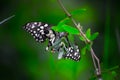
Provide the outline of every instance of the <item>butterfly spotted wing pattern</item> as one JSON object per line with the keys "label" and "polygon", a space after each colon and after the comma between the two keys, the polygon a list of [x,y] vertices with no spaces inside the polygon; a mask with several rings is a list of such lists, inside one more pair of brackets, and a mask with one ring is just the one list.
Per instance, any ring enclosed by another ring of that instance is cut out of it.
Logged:
{"label": "butterfly spotted wing pattern", "polygon": [[51,40],[54,36],[55,38],[55,35],[51,29],[50,31],[51,25],[45,24],[47,23],[35,22],[29,22],[31,23],[27,23],[24,27],[24,29],[28,32],[34,37],[37,42],[41,42],[41,43],[45,41],[46,41],[47,38],[51,38]]}
{"label": "butterfly spotted wing pattern", "polygon": [[80,56],[78,47],[77,46],[75,50],[73,47],[68,47],[68,51],[67,54],[65,54],[62,56],[66,59],[71,59],[75,61],[79,61],[80,60]]}

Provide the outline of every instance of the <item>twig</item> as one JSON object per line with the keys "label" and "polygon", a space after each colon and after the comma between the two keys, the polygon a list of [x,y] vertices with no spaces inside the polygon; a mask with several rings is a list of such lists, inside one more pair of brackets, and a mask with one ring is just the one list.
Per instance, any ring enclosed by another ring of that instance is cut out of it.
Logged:
{"label": "twig", "polygon": [[119,68],[119,66],[115,66],[106,70],[102,71],[102,73],[110,72]]}
{"label": "twig", "polygon": [[[62,0],[57,0],[60,5],[64,11],[65,13],[71,20],[75,26],[79,31],[80,32],[80,36],[83,36],[85,40],[85,43],[90,44],[88,43],[92,43],[91,42],[86,36],[83,32],[81,28],[81,27],[80,23],[77,23],[70,13],[68,11],[64,6],[62,2],[60,1]],[[93,62],[95,70],[96,70],[96,75],[99,76],[101,75],[101,71],[99,59],[98,58],[95,54],[92,48],[92,45],[90,50]],[[97,65],[96,63],[97,60]],[[96,60],[96,61],[95,62],[95,60]]]}
{"label": "twig", "polygon": [[16,15],[13,15],[1,21],[0,24],[1,24],[9,20],[15,16]]}

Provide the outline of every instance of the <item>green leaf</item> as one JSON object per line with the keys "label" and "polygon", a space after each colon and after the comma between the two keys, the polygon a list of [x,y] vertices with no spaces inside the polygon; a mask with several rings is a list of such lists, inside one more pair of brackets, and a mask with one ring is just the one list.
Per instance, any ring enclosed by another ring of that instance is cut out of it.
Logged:
{"label": "green leaf", "polygon": [[78,38],[82,41],[86,41],[85,40],[83,36],[81,36]]}
{"label": "green leaf", "polygon": [[52,26],[52,29],[58,32],[65,32],[65,31],[62,27],[58,26]]}
{"label": "green leaf", "polygon": [[84,55],[86,54],[86,49],[87,51],[86,45],[85,47],[81,49],[81,54]]}
{"label": "green leaf", "polygon": [[86,34],[86,36],[89,40],[91,36],[91,29],[89,29],[91,28],[87,29]]}
{"label": "green leaf", "polygon": [[74,35],[70,34],[69,33],[68,38],[70,42],[74,42]]}
{"label": "green leaf", "polygon": [[64,18],[66,19],[61,20],[58,24],[57,26],[61,26],[67,23],[67,21],[68,23],[70,19],[68,18]]}
{"label": "green leaf", "polygon": [[66,24],[63,25],[59,26],[61,25],[57,26],[53,26],[52,29],[58,32],[67,32],[71,34],[79,34],[79,30],[78,30],[75,28],[68,25],[64,25]]}
{"label": "green leaf", "polygon": [[71,11],[71,15],[84,14],[82,13],[86,12],[86,9],[84,8],[76,10],[72,12]]}
{"label": "green leaf", "polygon": [[68,25],[62,25],[61,27],[67,32],[71,34],[79,34],[79,30],[75,28]]}
{"label": "green leaf", "polygon": [[96,33],[92,34],[90,38],[90,40],[92,40],[96,39],[99,34],[97,31]]}
{"label": "green leaf", "polygon": [[91,49],[91,44],[86,44],[86,49],[89,50]]}
{"label": "green leaf", "polygon": [[71,34],[79,34],[79,30],[77,30],[77,29],[65,24],[66,23],[69,21],[69,18],[64,18],[66,19],[61,20],[58,24],[57,26],[53,26],[52,29],[58,32],[67,32]]}

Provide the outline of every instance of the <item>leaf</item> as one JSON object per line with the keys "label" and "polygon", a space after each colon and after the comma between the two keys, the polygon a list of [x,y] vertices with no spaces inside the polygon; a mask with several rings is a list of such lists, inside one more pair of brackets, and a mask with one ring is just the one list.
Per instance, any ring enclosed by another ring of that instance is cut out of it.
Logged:
{"label": "leaf", "polygon": [[70,34],[69,33],[68,38],[70,42],[74,42],[74,35]]}
{"label": "leaf", "polygon": [[63,24],[65,25],[60,24],[62,25],[60,26],[61,25],[57,26],[53,26],[52,29],[58,32],[67,32],[71,34],[79,34],[79,30],[77,30],[77,29],[72,27],[68,25]]}
{"label": "leaf", "polygon": [[66,18],[62,20],[58,23],[57,27],[58,25],[59,27],[63,25],[68,22],[69,22],[69,18]]}
{"label": "leaf", "polygon": [[86,49],[87,51],[86,45],[85,47],[81,49],[81,54],[84,55],[86,54]]}
{"label": "leaf", "polygon": [[85,40],[83,36],[81,36],[78,38],[82,41],[86,41]]}
{"label": "leaf", "polygon": [[84,13],[85,11],[86,13],[86,9],[84,8],[76,10],[72,12],[71,11],[71,15],[75,15]]}
{"label": "leaf", "polygon": [[66,24],[64,23],[67,23],[69,20],[69,18],[65,18],[59,22],[57,26],[53,26],[52,29],[58,32],[66,32],[62,26]]}
{"label": "leaf", "polygon": [[77,30],[77,29],[72,27],[68,25],[62,25],[61,27],[67,32],[71,34],[79,34],[79,30]]}
{"label": "leaf", "polygon": [[62,27],[58,26],[53,26],[52,29],[58,32],[65,32],[65,31]]}
{"label": "leaf", "polygon": [[89,40],[91,36],[91,29],[89,29],[91,28],[87,29],[86,34],[86,36]]}
{"label": "leaf", "polygon": [[91,49],[91,44],[86,44],[86,49],[89,50]]}
{"label": "leaf", "polygon": [[97,31],[96,33],[92,34],[90,38],[90,40],[92,40],[96,39],[99,34]]}
{"label": "leaf", "polygon": [[91,44],[86,44],[86,45],[83,49],[82,47],[81,54],[85,55],[87,50],[89,50],[89,52],[91,48]]}

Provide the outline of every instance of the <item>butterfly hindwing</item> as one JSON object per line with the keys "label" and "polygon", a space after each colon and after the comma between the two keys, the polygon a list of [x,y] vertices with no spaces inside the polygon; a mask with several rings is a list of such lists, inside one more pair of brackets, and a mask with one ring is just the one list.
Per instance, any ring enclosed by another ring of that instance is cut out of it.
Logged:
{"label": "butterfly hindwing", "polygon": [[71,59],[75,61],[79,61],[80,60],[80,56],[79,49],[76,49],[76,51],[73,47],[69,47],[68,50],[67,54],[65,54],[64,53],[63,58],[67,59]]}

